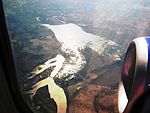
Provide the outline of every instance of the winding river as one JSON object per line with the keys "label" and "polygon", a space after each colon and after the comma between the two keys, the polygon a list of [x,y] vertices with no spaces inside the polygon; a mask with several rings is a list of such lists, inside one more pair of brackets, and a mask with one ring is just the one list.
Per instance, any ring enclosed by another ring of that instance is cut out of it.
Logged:
{"label": "winding river", "polygon": [[[31,90],[26,93],[30,93],[32,98],[35,94],[36,94],[37,90],[41,88],[41,87],[48,86],[48,91],[50,95],[50,98],[54,99],[55,103],[56,101],[57,109],[57,113],[66,113],[67,105],[66,95],[65,94],[63,89],[55,83],[54,79],[55,77],[60,78],[68,75],[73,77],[75,73],[76,73],[82,69],[86,63],[84,55],[79,51],[82,49],[83,49],[88,46],[89,47],[100,55],[101,55],[107,46],[118,46],[115,42],[108,40],[99,36],[88,33],[82,30],[82,28],[74,24],[70,23],[70,24],[57,25],[41,24],[41,25],[46,27],[54,32],[57,39],[62,45],[61,49],[62,49],[63,52],[70,55],[69,62],[67,61],[66,60],[63,55],[59,54],[55,57],[46,61],[45,63],[38,66],[33,69],[33,71],[28,75],[32,75],[28,77],[29,79],[34,77],[38,75],[47,69],[51,68],[49,67],[54,67],[52,72],[51,73],[47,78],[42,80],[38,82],[34,85],[32,86],[32,90]],[[111,60],[116,61],[120,59],[119,54],[119,50],[117,50],[116,53],[114,51],[114,58]]]}

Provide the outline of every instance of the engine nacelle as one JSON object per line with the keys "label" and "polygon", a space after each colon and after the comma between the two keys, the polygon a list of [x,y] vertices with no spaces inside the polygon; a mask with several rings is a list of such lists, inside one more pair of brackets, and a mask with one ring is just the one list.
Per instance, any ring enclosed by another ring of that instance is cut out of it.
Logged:
{"label": "engine nacelle", "polygon": [[119,87],[118,98],[118,108],[120,113],[128,113],[135,102],[142,94],[150,88],[150,37],[140,37],[142,38],[137,38],[132,41],[126,53],[122,67],[121,78]]}

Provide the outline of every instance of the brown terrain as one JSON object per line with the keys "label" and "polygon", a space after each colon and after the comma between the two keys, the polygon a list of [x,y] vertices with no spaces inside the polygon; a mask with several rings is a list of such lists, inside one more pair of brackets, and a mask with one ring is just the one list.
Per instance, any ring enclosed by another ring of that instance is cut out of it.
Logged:
{"label": "brown terrain", "polygon": [[103,87],[98,85],[92,84],[88,84],[84,85],[82,89],[81,89],[77,95],[74,95],[74,99],[73,97],[70,103],[69,109],[69,113],[118,113],[117,106],[117,90],[111,90],[111,89],[107,87]]}
{"label": "brown terrain", "polygon": [[[88,72],[86,76],[84,81],[78,83],[73,85],[69,85],[68,88],[67,87],[71,99],[69,105],[69,113],[118,113],[118,112],[117,104],[118,82],[120,78],[120,69],[121,67],[119,62],[116,62],[116,63],[95,69],[90,72],[90,70],[88,70]],[[88,62],[92,62],[91,60]],[[111,80],[110,78],[111,76]]]}

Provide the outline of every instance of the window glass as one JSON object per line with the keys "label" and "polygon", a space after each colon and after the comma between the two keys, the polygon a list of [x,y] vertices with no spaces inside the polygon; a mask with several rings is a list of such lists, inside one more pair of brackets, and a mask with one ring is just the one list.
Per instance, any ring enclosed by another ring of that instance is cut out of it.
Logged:
{"label": "window glass", "polygon": [[109,113],[118,113],[117,102],[117,94],[120,77],[120,72],[123,58],[127,48],[131,41],[133,39],[137,37],[146,36],[150,34],[149,30],[150,10],[150,2],[146,0],[3,0],[5,15],[7,21],[7,25],[10,36],[16,66],[18,85],[21,93],[24,99],[34,113]]}

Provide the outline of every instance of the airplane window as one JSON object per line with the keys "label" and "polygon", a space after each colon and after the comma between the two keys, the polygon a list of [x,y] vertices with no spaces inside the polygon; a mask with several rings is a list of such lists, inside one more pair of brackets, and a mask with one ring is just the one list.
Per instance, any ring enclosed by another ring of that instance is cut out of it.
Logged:
{"label": "airplane window", "polygon": [[78,0],[3,0],[4,10],[13,51],[17,74],[18,85],[23,98],[30,108],[35,113],[118,113],[117,102],[118,87],[120,78],[120,72],[122,63],[127,47],[134,38],[150,35],[149,29],[150,21],[150,2],[146,0]]}

